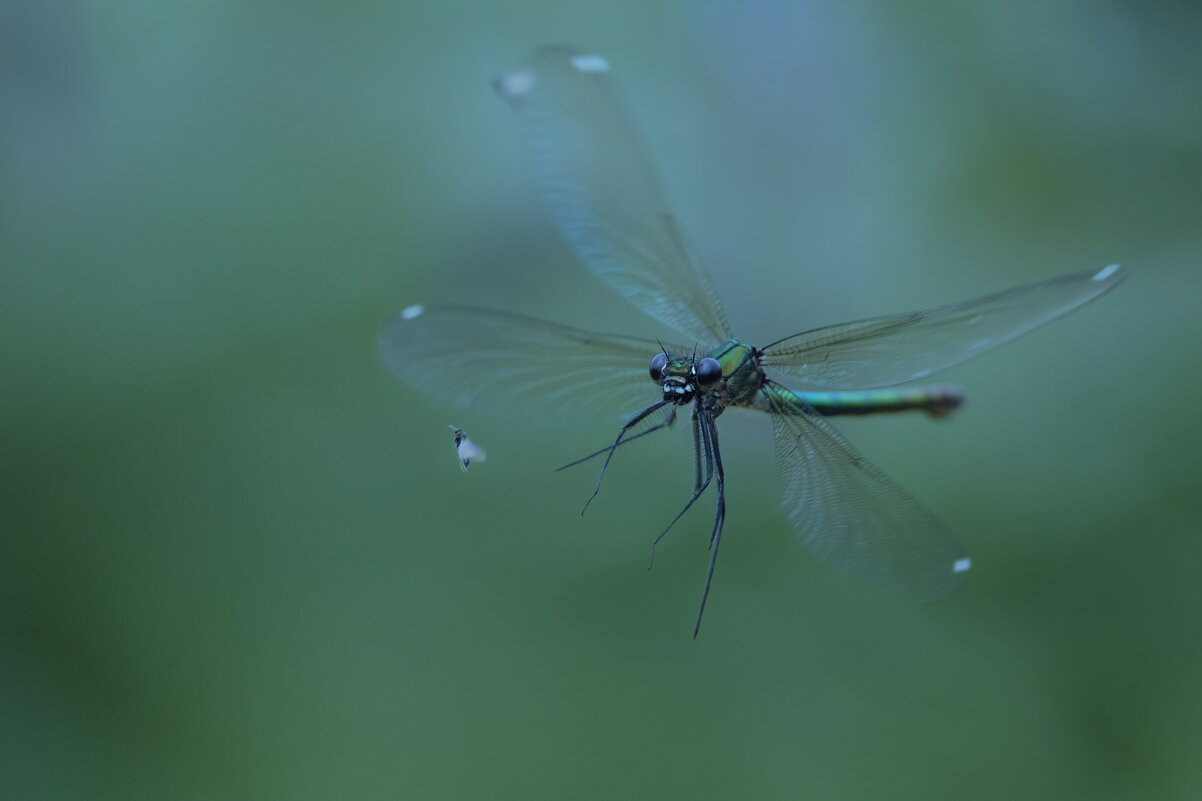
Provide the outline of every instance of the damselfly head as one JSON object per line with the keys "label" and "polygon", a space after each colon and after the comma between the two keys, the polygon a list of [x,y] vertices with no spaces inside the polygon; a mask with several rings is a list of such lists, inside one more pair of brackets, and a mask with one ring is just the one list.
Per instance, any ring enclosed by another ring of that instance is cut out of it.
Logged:
{"label": "damselfly head", "polygon": [[687,356],[674,356],[664,351],[655,355],[649,366],[649,374],[652,380],[661,385],[664,400],[678,404],[691,402],[699,387],[709,387],[721,378],[722,368],[717,360],[710,358],[696,359],[695,354]]}

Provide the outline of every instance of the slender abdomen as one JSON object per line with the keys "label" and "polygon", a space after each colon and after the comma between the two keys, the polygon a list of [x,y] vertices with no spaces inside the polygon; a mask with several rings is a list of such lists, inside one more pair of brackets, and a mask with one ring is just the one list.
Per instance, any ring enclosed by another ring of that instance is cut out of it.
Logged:
{"label": "slender abdomen", "polygon": [[846,415],[861,415],[913,411],[924,411],[932,416],[943,417],[956,410],[964,401],[964,393],[959,387],[949,384],[935,384],[923,386],[860,391],[818,392],[794,391],[795,395],[823,416]]}

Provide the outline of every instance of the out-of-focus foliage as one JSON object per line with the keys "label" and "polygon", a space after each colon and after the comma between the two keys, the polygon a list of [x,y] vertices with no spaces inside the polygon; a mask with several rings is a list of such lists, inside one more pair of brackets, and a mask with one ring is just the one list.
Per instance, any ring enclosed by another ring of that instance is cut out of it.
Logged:
{"label": "out-of-focus foliage", "polygon": [[[1202,286],[1202,16],[1192,2],[681,3],[154,3],[0,1],[0,426],[0,781],[8,798],[1196,798],[1202,791],[1202,671],[1197,399],[1202,393],[1198,307]],[[621,454],[584,519],[594,470],[549,471],[612,437],[611,419],[544,431],[497,412],[448,410],[398,384],[378,361],[374,339],[390,312],[426,298],[482,303],[587,327],[645,336],[665,335],[578,269],[543,217],[523,165],[519,126],[487,81],[547,40],[595,48],[610,58],[684,225],[707,258],[738,335],[753,343],[860,316],[932,306],[1043,277],[1123,262],[1131,277],[1114,294],[945,378],[966,386],[970,404],[948,422],[904,417],[839,426],[875,461],[938,512],[972,552],[976,566],[960,592],[937,604],[918,607],[831,574],[795,547],[778,507],[767,420],[722,418],[729,488],[727,533],[701,638],[689,640],[707,558],[708,512],[699,507],[662,543],[653,573],[644,572],[648,543],[688,494],[692,469],[683,432]],[[458,471],[447,423],[463,426],[489,451],[488,463]]]}

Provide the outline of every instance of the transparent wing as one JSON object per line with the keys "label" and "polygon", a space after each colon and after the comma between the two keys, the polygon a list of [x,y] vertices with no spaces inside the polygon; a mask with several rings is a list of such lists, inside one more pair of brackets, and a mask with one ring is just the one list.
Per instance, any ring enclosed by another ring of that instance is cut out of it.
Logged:
{"label": "transparent wing", "polygon": [[441,400],[462,408],[517,414],[535,422],[556,416],[579,420],[583,413],[606,419],[618,419],[658,399],[662,393],[648,375],[648,365],[661,346],[654,340],[596,334],[515,314],[459,305],[410,306],[391,319],[378,339],[382,359],[401,380]]}
{"label": "transparent wing", "polygon": [[732,337],[726,316],[704,269],[686,245],[666,203],[642,144],[611,85],[608,64],[603,58],[558,46],[537,50],[524,66],[495,81],[498,91],[526,120],[535,177],[553,221],[577,256],[594,274],[644,312],[700,342],[712,344]]}
{"label": "transparent wing", "polygon": [[1104,294],[1125,279],[1117,264],[1095,273],[1082,273],[1018,287],[999,293],[926,311],[873,318],[822,328],[791,336],[765,348],[763,364],[819,388],[846,389],[881,387],[920,379],[999,346]]}
{"label": "transparent wing", "polygon": [[777,463],[784,489],[783,504],[793,527],[805,547],[817,557],[845,574],[886,585],[916,600],[933,600],[952,590],[970,564],[963,549],[932,513],[863,457],[841,434],[812,409],[796,401],[789,391],[770,383],[762,392],[773,418]]}

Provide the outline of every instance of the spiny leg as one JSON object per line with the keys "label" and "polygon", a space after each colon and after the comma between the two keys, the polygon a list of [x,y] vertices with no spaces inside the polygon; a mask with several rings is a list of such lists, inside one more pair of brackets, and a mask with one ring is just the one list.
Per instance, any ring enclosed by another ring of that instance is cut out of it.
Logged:
{"label": "spiny leg", "polygon": [[671,401],[660,401],[639,412],[623,426],[614,442],[610,447],[604,463],[599,474],[594,491],[584,506],[581,513],[583,515],[592,500],[597,496],[605,473],[615,450],[622,442],[626,432],[642,420]]}
{"label": "spiny leg", "polygon": [[703,435],[707,437],[712,448],[713,459],[717,475],[717,506],[713,531],[711,535],[711,556],[708,568],[707,578],[700,606],[693,639],[697,637],[709,592],[718,553],[725,514],[724,481],[724,473],[718,445],[717,432],[713,416],[707,411],[703,411],[701,420]]}
{"label": "spiny leg", "polygon": [[664,421],[644,431],[619,441],[615,446],[607,446],[559,467],[555,468],[552,472],[558,472],[587,461],[609,451],[614,447],[626,444],[651,433],[672,425],[676,415],[676,408],[674,405]]}
{"label": "spiny leg", "polygon": [[[698,409],[694,406],[693,421],[695,436],[694,442],[696,471],[696,484],[694,493],[680,511],[655,539],[651,547],[651,559],[647,569],[652,570],[656,547],[665,535],[688,510],[691,506],[705,491],[711,482],[713,474],[713,456],[708,438],[701,436]],[[704,463],[702,457],[704,451]]]}

